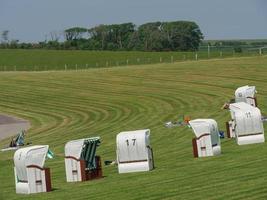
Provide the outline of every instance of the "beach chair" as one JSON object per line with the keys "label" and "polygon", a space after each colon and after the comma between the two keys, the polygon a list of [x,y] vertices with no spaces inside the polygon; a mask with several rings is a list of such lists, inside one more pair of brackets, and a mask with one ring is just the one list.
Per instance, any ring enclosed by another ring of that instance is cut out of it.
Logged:
{"label": "beach chair", "polygon": [[193,153],[194,157],[204,157],[218,155],[221,153],[221,149],[219,133],[217,123],[215,120],[211,119],[195,119],[197,120],[193,120],[189,121],[189,123],[192,128],[195,135],[195,138],[192,139]]}
{"label": "beach chair", "polygon": [[256,88],[255,86],[251,86],[245,85],[247,86],[243,86],[236,89],[235,94],[235,103],[244,102],[252,106],[256,107],[258,106],[257,103],[256,92],[257,94]]}
{"label": "beach chair", "polygon": [[264,132],[264,128],[260,109],[249,104],[242,102],[238,103],[236,103],[230,104],[229,108],[231,115],[231,120],[227,122],[226,123],[227,134],[228,138],[235,138],[238,145],[252,144],[257,143],[261,143],[265,142]]}
{"label": "beach chair", "polygon": [[45,192],[51,191],[51,177],[49,168],[44,168],[44,165],[49,146],[47,145],[35,145],[37,146],[32,146],[24,148],[21,148],[16,151],[14,155],[14,160],[15,168],[14,166],[15,179],[16,193],[27,194]]}
{"label": "beach chair", "polygon": [[153,169],[154,167],[153,151],[150,145],[150,131],[151,130],[147,129],[146,130],[142,130],[122,132],[118,134],[116,139],[117,147],[117,159],[118,169],[119,173],[127,173],[134,172],[149,171]]}
{"label": "beach chair", "polygon": [[65,145],[65,162],[66,176],[67,182],[71,182],[84,181],[95,179],[102,178],[102,172],[101,161],[100,156],[96,156],[96,150],[100,143],[100,137],[96,137],[92,138],[89,138],[70,141]]}
{"label": "beach chair", "polygon": [[23,131],[19,132],[17,136],[11,140],[9,147],[15,147],[24,146],[24,138],[26,134],[26,131],[25,130],[21,130]]}

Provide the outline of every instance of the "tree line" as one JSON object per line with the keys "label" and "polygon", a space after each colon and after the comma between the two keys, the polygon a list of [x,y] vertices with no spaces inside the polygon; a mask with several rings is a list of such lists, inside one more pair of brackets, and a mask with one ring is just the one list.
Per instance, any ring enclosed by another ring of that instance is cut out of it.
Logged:
{"label": "tree line", "polygon": [[50,38],[38,43],[21,43],[17,40],[8,40],[8,31],[2,32],[2,41],[0,45],[0,48],[20,48],[27,49],[34,48],[57,49],[62,49],[71,50],[75,49],[80,50],[127,50],[150,51],[194,51],[198,49],[200,44],[203,39],[203,35],[199,27],[195,22],[187,21],[176,21],[172,22],[154,22],[148,23],[138,26],[132,23],[115,24],[107,25],[99,25],[92,28],[74,27],[67,29],[62,32],[50,32]]}

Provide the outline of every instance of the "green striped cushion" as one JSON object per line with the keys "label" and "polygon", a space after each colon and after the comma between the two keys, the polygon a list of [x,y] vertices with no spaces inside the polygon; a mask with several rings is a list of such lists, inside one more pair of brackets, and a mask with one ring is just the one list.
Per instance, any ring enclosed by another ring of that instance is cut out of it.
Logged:
{"label": "green striped cushion", "polygon": [[99,146],[100,142],[100,137],[93,137],[95,138],[90,138],[85,140],[82,151],[81,155],[81,159],[85,160],[86,162],[86,168],[90,169],[88,170],[96,169],[96,164],[95,160],[96,148]]}

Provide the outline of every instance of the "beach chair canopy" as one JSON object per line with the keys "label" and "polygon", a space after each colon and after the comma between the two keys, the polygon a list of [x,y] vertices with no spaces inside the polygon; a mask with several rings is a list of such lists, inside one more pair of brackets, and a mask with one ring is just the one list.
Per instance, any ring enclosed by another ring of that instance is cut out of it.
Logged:
{"label": "beach chair canopy", "polygon": [[17,175],[19,181],[28,181],[27,172],[26,168],[29,166],[33,165],[38,167],[43,168],[45,161],[45,160],[49,147],[48,145],[35,145],[37,146],[33,146],[19,149],[15,152],[14,157],[14,162]]}
{"label": "beach chair canopy", "polygon": [[85,160],[86,164],[86,168],[90,169],[96,169],[96,164],[95,159],[96,153],[96,149],[100,144],[100,137],[92,137],[94,138],[90,138],[75,140],[68,142],[65,146],[65,155],[66,157],[69,156],[73,157],[79,160]]}
{"label": "beach chair canopy", "polygon": [[235,123],[235,131],[238,136],[243,136],[247,135],[263,133],[264,132],[263,123],[261,118],[261,114],[260,110],[256,107],[255,107],[243,102],[238,103],[230,104],[229,108],[231,113],[231,117],[232,119]]}
{"label": "beach chair canopy", "polygon": [[119,133],[116,138],[117,144],[117,156],[118,162],[126,162],[130,161],[135,162],[133,161],[147,160],[148,158],[148,148],[150,145],[150,132],[149,128],[144,130],[128,131]]}
{"label": "beach chair canopy", "polygon": [[241,102],[245,102],[250,104],[250,102],[254,97],[255,99],[255,95],[257,91],[256,92],[256,87],[254,86],[250,86],[246,85],[246,86],[239,87],[235,92],[235,101],[236,103]]}
{"label": "beach chair canopy", "polygon": [[211,141],[212,145],[219,145],[220,140],[219,136],[219,132],[217,123],[215,120],[211,119],[197,119],[189,121],[189,123],[193,130],[196,137],[196,138],[200,138],[202,136],[206,134],[210,134],[211,136]]}

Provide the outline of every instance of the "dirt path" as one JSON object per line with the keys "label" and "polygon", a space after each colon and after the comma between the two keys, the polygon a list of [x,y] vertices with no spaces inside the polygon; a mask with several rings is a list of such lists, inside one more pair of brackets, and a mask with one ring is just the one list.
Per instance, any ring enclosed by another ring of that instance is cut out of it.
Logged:
{"label": "dirt path", "polygon": [[14,136],[19,132],[22,130],[27,130],[30,128],[30,124],[29,121],[22,119],[14,117],[8,115],[0,114],[0,140],[13,136]]}

